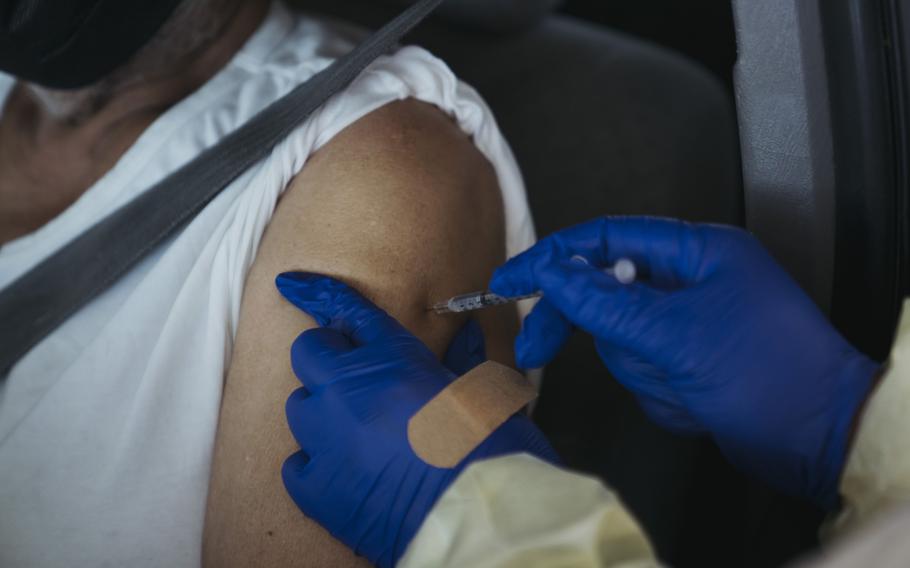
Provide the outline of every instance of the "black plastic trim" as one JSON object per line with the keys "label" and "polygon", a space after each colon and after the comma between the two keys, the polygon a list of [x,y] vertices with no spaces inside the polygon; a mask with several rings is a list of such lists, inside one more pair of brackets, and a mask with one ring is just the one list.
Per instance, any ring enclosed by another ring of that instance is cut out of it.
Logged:
{"label": "black plastic trim", "polygon": [[897,163],[897,191],[896,196],[898,235],[898,277],[897,288],[900,302],[910,294],[910,36],[910,6],[906,0],[887,0],[888,11],[889,35],[892,40],[893,68],[892,87],[897,138],[895,152]]}
{"label": "black plastic trim", "polygon": [[903,31],[897,26],[898,0],[821,0],[820,7],[828,70],[836,185],[836,227],[834,273],[831,316],[834,322],[854,345],[875,358],[884,359],[888,354],[905,286],[901,270],[905,239],[906,154],[905,89],[904,73],[900,66],[904,59],[895,49],[894,34]]}

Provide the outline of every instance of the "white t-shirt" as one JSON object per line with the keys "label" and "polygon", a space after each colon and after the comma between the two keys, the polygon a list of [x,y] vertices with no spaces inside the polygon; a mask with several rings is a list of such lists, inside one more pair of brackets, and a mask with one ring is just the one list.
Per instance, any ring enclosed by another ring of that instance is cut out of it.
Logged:
{"label": "white t-shirt", "polygon": [[[280,194],[316,149],[361,117],[391,101],[412,97],[435,105],[453,117],[495,167],[505,203],[508,253],[512,256],[531,245],[534,235],[520,172],[487,107],[471,88],[459,82],[442,62],[420,48],[407,47],[374,63],[350,88],[335,97],[262,161],[234,182],[178,234],[32,350],[0,385],[0,566],[196,566],[199,562],[211,457],[225,373],[229,365],[245,278]],[[156,120],[103,178],[49,224],[0,248],[0,287],[6,285],[76,235],[210,146],[352,47],[359,34],[347,26],[295,14],[277,2],[260,28],[225,68],[204,86]],[[6,98],[13,80],[0,75],[0,101]]]}

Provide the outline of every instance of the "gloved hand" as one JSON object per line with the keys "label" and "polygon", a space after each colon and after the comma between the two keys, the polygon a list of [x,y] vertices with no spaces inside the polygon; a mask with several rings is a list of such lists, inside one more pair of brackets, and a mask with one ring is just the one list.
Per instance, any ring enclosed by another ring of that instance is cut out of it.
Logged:
{"label": "gloved hand", "polygon": [[[498,269],[489,287],[496,293],[510,297],[543,290],[544,297],[528,317],[516,342],[516,359],[523,368],[541,367],[554,357],[575,325],[593,335],[600,355],[612,374],[637,396],[646,412],[658,423],[677,432],[710,433],[731,463],[782,490],[811,499],[829,509],[838,503],[838,481],[845,462],[853,420],[870,390],[879,366],[846,342],[804,293],[753,237],[739,229],[650,218],[603,218],[552,235]],[[632,259],[643,279],[627,286],[601,271],[623,257]],[[592,264],[569,260],[577,254]]]}
{"label": "gloved hand", "polygon": [[475,367],[486,361],[486,356],[484,336],[481,328],[474,319],[469,319],[452,340],[448,349],[441,363],[456,376],[464,375]]}
{"label": "gloved hand", "polygon": [[[277,287],[290,302],[313,317],[322,327],[304,331],[291,347],[292,367],[304,386],[292,394],[285,405],[289,425],[302,450],[286,460],[282,472],[287,491],[302,511],[355,551],[379,566],[391,566],[399,559],[438,498],[468,464],[476,460],[525,451],[551,461],[557,459],[545,438],[525,415],[512,416],[452,470],[430,467],[414,454],[407,439],[407,420],[458,376],[442,365],[425,345],[384,312],[344,284],[324,276],[288,272],[277,277]],[[447,362],[467,370],[477,362],[477,328],[469,329],[451,347]]]}

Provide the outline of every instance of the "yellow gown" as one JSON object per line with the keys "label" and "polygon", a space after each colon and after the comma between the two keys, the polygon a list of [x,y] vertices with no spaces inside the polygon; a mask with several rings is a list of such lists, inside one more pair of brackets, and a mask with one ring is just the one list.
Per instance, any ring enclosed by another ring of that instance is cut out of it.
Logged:
{"label": "yellow gown", "polygon": [[[399,567],[578,567],[635,568],[661,566],[645,534],[617,496],[597,479],[555,467],[525,453],[475,463],[468,467],[439,500],[400,561]],[[841,480],[842,509],[823,529],[828,542],[844,541],[832,553],[814,561],[811,566],[846,566],[861,558],[865,566],[885,566],[885,556],[896,557],[893,547],[910,548],[910,538],[888,539],[889,534],[910,534],[910,426],[910,299],[906,302],[888,367],[867,405]],[[891,543],[880,546],[869,544],[877,542]],[[903,529],[895,531],[896,522]]]}

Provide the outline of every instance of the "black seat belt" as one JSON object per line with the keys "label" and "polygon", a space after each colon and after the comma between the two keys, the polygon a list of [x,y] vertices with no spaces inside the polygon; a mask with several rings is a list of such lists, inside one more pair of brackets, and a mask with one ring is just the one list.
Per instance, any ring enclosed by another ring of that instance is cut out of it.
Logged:
{"label": "black seat belt", "polygon": [[373,61],[393,48],[403,36],[445,0],[418,0],[415,4],[373,34],[349,53],[257,114],[245,124],[191,161],[100,221],[13,282],[0,293],[0,381],[16,362],[69,317],[110,286],[167,238],[181,228],[237,177],[269,154],[273,148],[332,96],[346,87]]}

